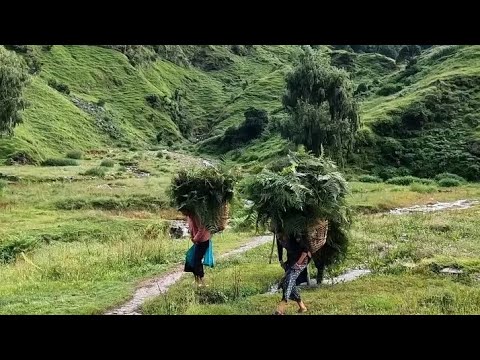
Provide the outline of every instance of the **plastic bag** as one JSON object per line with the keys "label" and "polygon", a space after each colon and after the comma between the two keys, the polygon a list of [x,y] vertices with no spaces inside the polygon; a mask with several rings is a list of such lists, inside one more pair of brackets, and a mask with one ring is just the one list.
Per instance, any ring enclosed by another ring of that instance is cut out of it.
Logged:
{"label": "plastic bag", "polygon": [[187,251],[186,256],[186,264],[192,268],[193,268],[194,264],[195,248],[195,244],[190,247],[191,248]]}
{"label": "plastic bag", "polygon": [[205,266],[214,267],[215,263],[213,251],[213,243],[211,239],[209,242],[209,246],[205,254],[204,258],[203,263]]}

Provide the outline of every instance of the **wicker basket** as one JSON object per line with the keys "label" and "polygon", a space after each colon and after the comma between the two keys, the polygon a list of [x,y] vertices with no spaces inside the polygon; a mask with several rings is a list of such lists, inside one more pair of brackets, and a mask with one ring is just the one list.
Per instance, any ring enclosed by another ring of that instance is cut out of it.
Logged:
{"label": "wicker basket", "polygon": [[327,239],[328,227],[328,220],[319,219],[309,227],[308,230],[308,241],[311,254],[316,253],[319,249],[325,245]]}
{"label": "wicker basket", "polygon": [[228,203],[225,203],[222,208],[222,212],[221,210],[218,226],[218,231],[224,231],[227,225],[229,214],[229,207]]}

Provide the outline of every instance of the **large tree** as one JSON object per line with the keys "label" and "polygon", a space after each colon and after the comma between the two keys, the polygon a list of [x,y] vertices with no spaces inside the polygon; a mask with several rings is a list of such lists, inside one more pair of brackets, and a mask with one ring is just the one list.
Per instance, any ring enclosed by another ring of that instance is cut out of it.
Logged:
{"label": "large tree", "polygon": [[302,144],[318,156],[324,148],[326,154],[343,166],[349,154],[353,148],[355,134],[360,124],[358,113],[358,108],[353,96],[354,90],[353,84],[350,80],[347,72],[331,66],[324,60],[319,58],[314,52],[306,50],[301,58],[298,66],[286,77],[286,92],[283,98],[283,104],[289,116],[284,133],[292,140],[298,144]]}
{"label": "large tree", "polygon": [[13,52],[6,50],[5,47],[0,45],[0,134],[11,134],[15,126],[22,121],[20,111],[24,109],[25,103],[22,96],[23,90],[28,78],[27,70],[19,57]]}

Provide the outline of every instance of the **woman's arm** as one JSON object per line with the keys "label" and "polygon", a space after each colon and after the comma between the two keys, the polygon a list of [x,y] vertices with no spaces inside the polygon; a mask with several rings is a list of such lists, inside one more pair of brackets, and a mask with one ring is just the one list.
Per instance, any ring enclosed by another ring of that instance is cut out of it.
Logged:
{"label": "woman's arm", "polygon": [[205,227],[201,226],[199,226],[197,232],[194,237],[193,240],[195,242],[197,242],[204,238],[208,231]]}

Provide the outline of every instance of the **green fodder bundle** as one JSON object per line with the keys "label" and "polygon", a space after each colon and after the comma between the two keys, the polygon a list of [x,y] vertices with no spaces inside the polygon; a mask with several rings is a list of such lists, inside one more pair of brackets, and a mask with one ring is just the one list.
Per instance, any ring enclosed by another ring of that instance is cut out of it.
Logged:
{"label": "green fodder bundle", "polygon": [[173,206],[181,211],[185,210],[196,215],[202,223],[212,232],[217,232],[224,229],[228,215],[228,207],[233,198],[234,180],[233,176],[225,172],[220,171],[212,167],[181,170],[173,179],[169,191],[169,195]]}
{"label": "green fodder bundle", "polygon": [[[247,179],[243,185],[243,192],[248,199],[254,202],[252,210],[257,213],[258,225],[268,226],[275,231],[290,236],[298,236],[312,243],[312,228],[317,227],[325,230],[323,220],[328,220],[328,228],[325,245],[313,255],[317,257],[321,257],[326,266],[340,261],[346,254],[348,243],[348,231],[350,224],[350,217],[346,202],[348,191],[347,183],[343,176],[338,172],[335,164],[329,160],[322,158],[317,158],[308,153],[303,152],[289,153],[287,158],[277,162],[273,170],[267,169],[257,175]],[[278,163],[284,164],[283,168],[279,170]]]}

